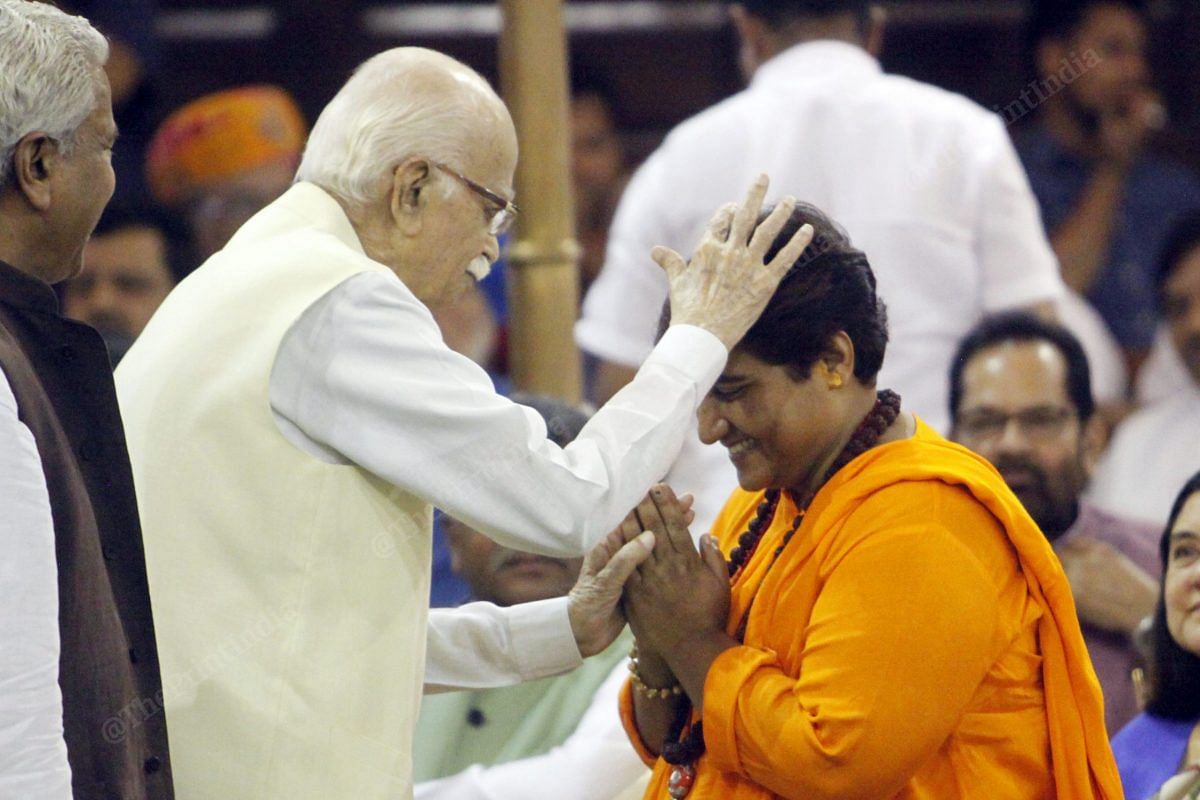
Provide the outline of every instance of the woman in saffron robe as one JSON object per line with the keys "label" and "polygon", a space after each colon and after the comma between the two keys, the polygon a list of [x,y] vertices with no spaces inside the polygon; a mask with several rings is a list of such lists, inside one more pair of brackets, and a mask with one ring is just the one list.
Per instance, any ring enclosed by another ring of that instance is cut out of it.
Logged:
{"label": "woman in saffron robe", "polygon": [[1159,547],[1163,566],[1162,590],[1153,620],[1153,676],[1151,693],[1146,712],[1133,720],[1113,738],[1113,747],[1128,800],[1192,798],[1200,794],[1200,472],[1191,478],[1176,499]]}
{"label": "woman in saffron robe", "polygon": [[[653,553],[627,585],[624,604],[639,646],[620,705],[630,740],[654,771],[645,797],[701,800],[901,798],[1112,799],[1120,797],[1119,780],[1106,737],[1098,682],[1088,662],[1066,579],[1048,543],[995,470],[983,458],[945,440],[874,385],[887,342],[885,314],[867,258],[819,210],[798,206],[777,244],[807,222],[816,229],[813,242],[784,279],[759,320],[732,353],[724,372],[700,408],[701,439],[726,445],[741,483],[696,551],[671,490],[658,486],[622,525],[626,537],[651,529],[658,539]],[[748,236],[735,222],[728,239]]]}

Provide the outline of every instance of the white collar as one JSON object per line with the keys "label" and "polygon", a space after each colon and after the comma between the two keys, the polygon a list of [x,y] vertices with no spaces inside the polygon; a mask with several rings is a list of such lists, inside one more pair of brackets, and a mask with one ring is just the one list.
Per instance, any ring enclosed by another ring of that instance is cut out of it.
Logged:
{"label": "white collar", "polygon": [[230,241],[231,245],[240,240],[244,231],[257,238],[261,238],[298,227],[320,230],[333,236],[347,246],[360,253],[366,255],[358,235],[342,207],[333,196],[313,183],[298,181],[274,201],[244,224]]}
{"label": "white collar", "polygon": [[839,40],[818,40],[794,45],[761,64],[752,77],[751,86],[791,82],[818,77],[823,79],[835,74],[860,73],[864,76],[877,75],[882,71],[878,61],[859,46]]}

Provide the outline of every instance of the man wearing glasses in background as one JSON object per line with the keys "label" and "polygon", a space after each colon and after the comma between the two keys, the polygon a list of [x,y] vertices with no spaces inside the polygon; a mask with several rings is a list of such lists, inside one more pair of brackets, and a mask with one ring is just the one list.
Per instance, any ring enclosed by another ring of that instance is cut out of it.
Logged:
{"label": "man wearing glasses in background", "polygon": [[1131,675],[1138,661],[1134,638],[1143,619],[1152,612],[1157,595],[1157,528],[1103,513],[1080,498],[1104,445],[1104,425],[1094,407],[1088,363],[1079,342],[1064,328],[1026,314],[1012,313],[985,319],[963,339],[952,364],[950,379],[951,438],[990,460],[1052,544],[1070,581],[1088,650],[1102,686],[1108,732],[1114,734],[1139,711]]}
{"label": "man wearing glasses in background", "polygon": [[[624,545],[606,536],[673,461],[702,398],[812,232],[808,228],[766,268],[762,260],[773,233],[746,243],[768,185],[760,178],[740,211],[721,209],[690,266],[662,247],[654,254],[668,269],[674,324],[632,384],[597,413],[568,447],[555,445],[538,413],[498,396],[484,370],[446,347],[429,308],[455,301],[485,275],[517,210],[510,199],[518,145],[508,110],[482,77],[446,55],[401,47],[367,60],[327,106],[312,130],[293,188],[243,225],[227,244],[169,295],[122,362],[117,380],[145,532],[147,565],[159,636],[179,800],[390,799],[410,797],[412,735],[422,686],[476,688],[522,681],[567,670],[607,646],[625,625],[617,606],[624,579],[649,551],[646,536]],[[432,504],[506,546],[565,558],[590,553],[571,595],[501,610],[483,603],[430,614],[426,663]],[[785,199],[771,218],[776,234],[793,205]]]}

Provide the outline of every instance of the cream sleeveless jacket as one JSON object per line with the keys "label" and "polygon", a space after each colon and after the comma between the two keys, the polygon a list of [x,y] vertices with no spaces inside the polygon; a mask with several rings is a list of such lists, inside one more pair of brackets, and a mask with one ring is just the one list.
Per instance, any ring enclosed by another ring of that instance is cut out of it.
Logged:
{"label": "cream sleeveless jacket", "polygon": [[175,289],[120,366],[118,384],[145,534],[146,557],[162,666],[165,704],[179,800],[315,800],[404,798],[411,792],[410,742],[421,693],[429,587],[430,509],[426,503],[354,466],[326,464],[292,446],[277,429],[268,400],[269,374],[282,338],[306,308],[344,280],[363,271],[387,269],[367,258],[337,202],[315,186],[300,183],[243,227],[227,247]]}

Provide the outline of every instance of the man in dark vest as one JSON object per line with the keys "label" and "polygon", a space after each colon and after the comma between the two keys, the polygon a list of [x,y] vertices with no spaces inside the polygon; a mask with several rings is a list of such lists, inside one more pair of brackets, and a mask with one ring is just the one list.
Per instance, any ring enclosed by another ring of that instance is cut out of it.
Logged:
{"label": "man in dark vest", "polygon": [[0,0],[0,553],[0,797],[159,800],[173,798],[161,682],[132,478],[107,355],[100,336],[90,327],[61,318],[51,285],[79,273],[82,250],[115,186],[110,156],[116,135],[109,85],[103,70],[108,44],[85,20],[28,0]]}

